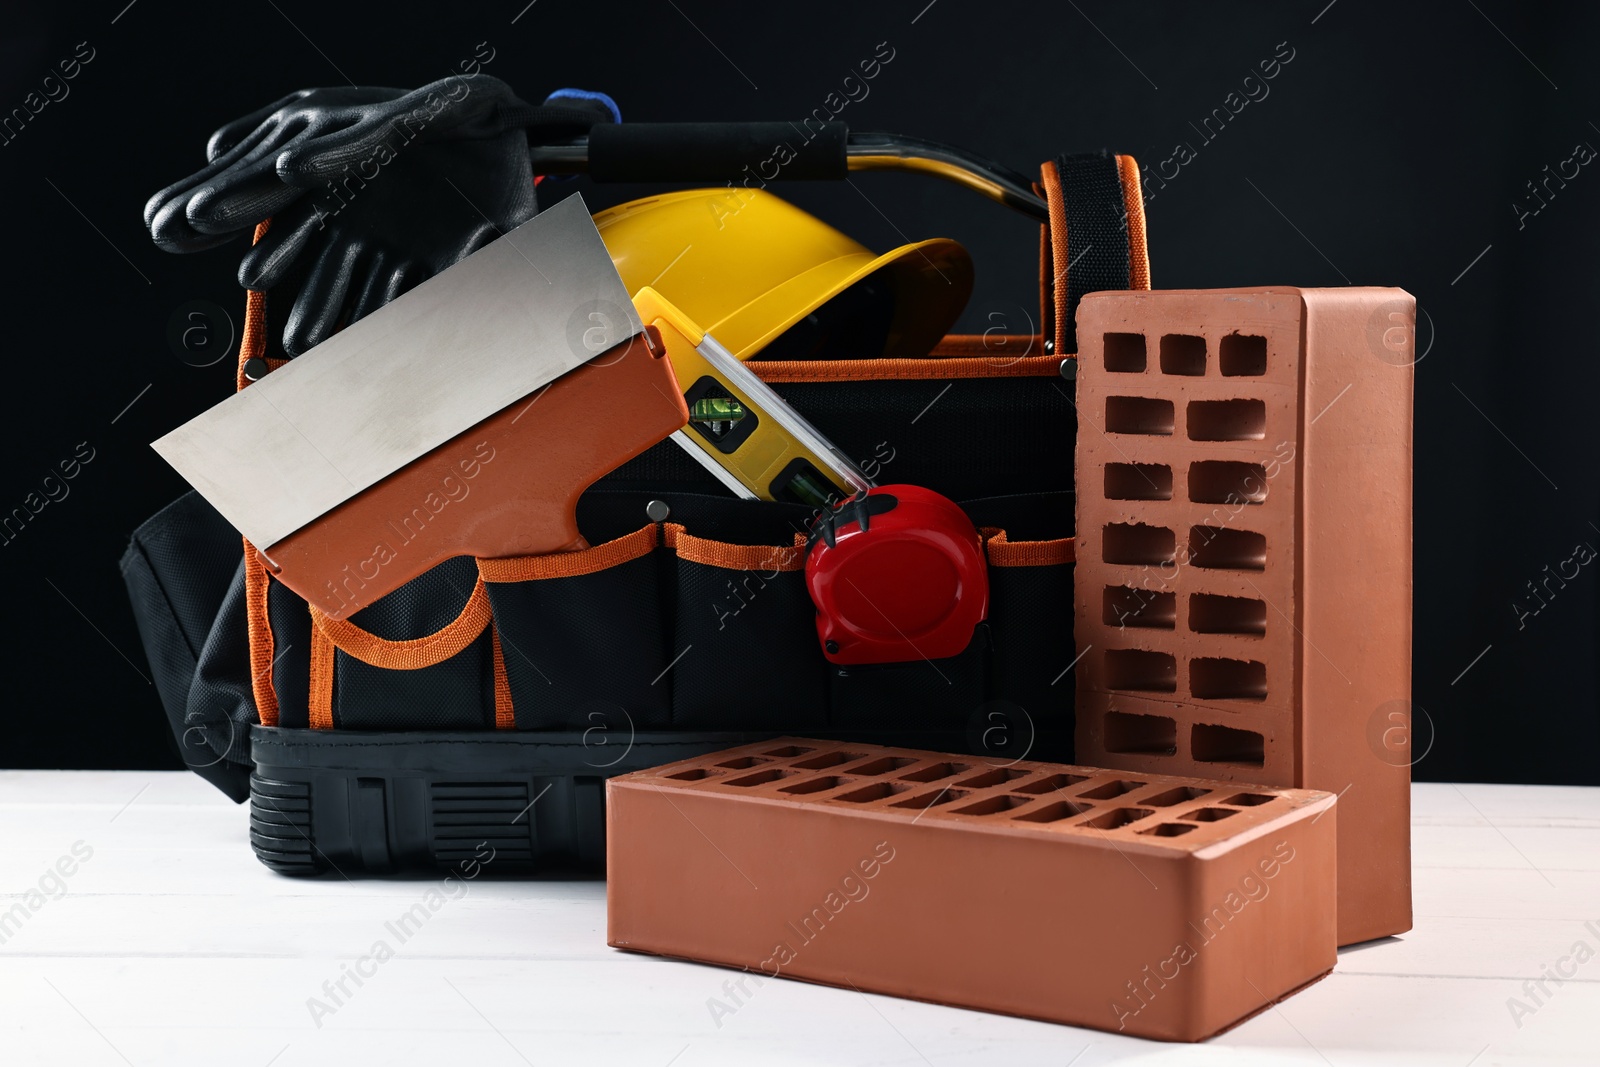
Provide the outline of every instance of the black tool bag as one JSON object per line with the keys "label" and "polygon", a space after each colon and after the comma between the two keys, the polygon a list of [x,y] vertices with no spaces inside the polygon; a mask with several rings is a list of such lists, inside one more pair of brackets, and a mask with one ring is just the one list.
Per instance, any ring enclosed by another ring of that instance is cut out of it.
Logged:
{"label": "black tool bag", "polygon": [[[188,765],[236,800],[252,800],[252,842],[262,862],[287,873],[390,871],[453,864],[488,842],[498,868],[603,863],[602,785],[607,776],[786,733],[973,753],[976,759],[1070,758],[1072,730],[1073,510],[1073,309],[1085,291],[1149,287],[1138,173],[1131,158],[1102,154],[1045,164],[1039,185],[1052,217],[1042,234],[1042,335],[949,336],[928,358],[747,363],[879,483],[917,483],[958,501],[984,533],[992,595],[988,618],[964,653],[945,660],[839,667],[822,657],[803,573],[803,531],[811,513],[801,505],[735,499],[678,447],[666,441],[602,480],[579,500],[578,523],[593,548],[519,560],[452,559],[338,623],[313,617],[304,600],[272,580],[236,532],[193,492],[137,529],[121,565],[173,733]],[[240,362],[263,355],[270,295],[251,292]],[[669,506],[665,522],[646,515],[652,500]],[[974,431],[1004,424],[1004,436]]]}

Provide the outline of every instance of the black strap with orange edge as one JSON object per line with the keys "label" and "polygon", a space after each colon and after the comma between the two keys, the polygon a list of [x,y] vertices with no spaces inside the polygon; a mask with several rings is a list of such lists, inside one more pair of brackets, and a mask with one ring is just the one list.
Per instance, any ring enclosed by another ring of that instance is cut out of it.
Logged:
{"label": "black strap with orange edge", "polygon": [[1137,166],[1132,158],[1104,151],[1061,156],[1042,167],[1040,187],[1049,209],[1050,220],[1044,229],[1044,261],[1051,269],[1041,289],[1045,336],[1053,341],[1053,352],[1060,355],[1076,353],[1075,313],[1078,303],[1086,293],[1104,290],[1148,289],[1150,284],[1142,197]]}

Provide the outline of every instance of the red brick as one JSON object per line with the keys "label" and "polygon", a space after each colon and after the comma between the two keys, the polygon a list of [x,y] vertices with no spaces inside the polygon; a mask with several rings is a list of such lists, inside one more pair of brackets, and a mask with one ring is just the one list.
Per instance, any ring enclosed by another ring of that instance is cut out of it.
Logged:
{"label": "red brick", "polygon": [[[758,996],[761,979],[777,976],[1170,1040],[1196,1040],[1215,1034],[1329,971],[1335,963],[1335,796],[1325,793],[1021,761],[1003,765],[947,754],[787,737],[618,777],[607,782],[609,943],[616,947],[748,969],[743,994]],[[723,997],[719,984],[708,982],[707,996]]]}
{"label": "red brick", "polygon": [[1109,292],[1087,295],[1078,311],[1076,642],[1078,646],[1077,754],[1083,762],[1145,773],[1176,773],[1340,793],[1339,941],[1343,945],[1410,929],[1409,752],[1392,744],[1409,711],[1411,639],[1412,354],[1415,301],[1400,289],[1252,290]]}

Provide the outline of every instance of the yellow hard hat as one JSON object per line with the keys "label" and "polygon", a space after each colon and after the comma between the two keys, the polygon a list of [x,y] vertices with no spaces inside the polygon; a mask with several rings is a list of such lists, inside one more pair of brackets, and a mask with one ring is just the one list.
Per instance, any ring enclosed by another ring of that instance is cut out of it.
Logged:
{"label": "yellow hard hat", "polygon": [[909,243],[880,256],[802,210],[761,189],[729,188],[680,191],[631,201],[598,213],[594,220],[630,294],[651,285],[739,358],[923,357],[952,326],[971,295],[973,276],[970,256],[960,244],[946,238]]}

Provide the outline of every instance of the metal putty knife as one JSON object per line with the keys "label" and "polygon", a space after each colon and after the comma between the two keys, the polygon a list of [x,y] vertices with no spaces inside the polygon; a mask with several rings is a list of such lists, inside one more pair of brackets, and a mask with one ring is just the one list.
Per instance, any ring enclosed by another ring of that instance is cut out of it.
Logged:
{"label": "metal putty knife", "polygon": [[686,424],[687,410],[657,336],[645,330],[580,197],[573,195],[153,443],[153,447],[254,545],[277,579],[338,620],[452,556],[515,557],[584,547],[573,516],[577,497],[590,483]]}

